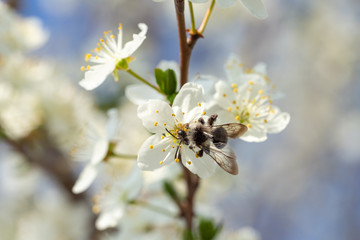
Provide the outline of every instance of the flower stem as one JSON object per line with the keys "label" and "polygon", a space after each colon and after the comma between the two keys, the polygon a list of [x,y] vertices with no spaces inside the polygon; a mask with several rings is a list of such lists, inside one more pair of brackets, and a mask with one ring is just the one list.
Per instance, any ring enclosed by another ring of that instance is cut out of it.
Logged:
{"label": "flower stem", "polygon": [[150,83],[145,79],[140,76],[132,70],[130,69],[126,70],[126,72],[127,72],[134,77],[144,83],[158,92],[162,94],[162,93],[159,88],[158,88]]}
{"label": "flower stem", "polygon": [[193,5],[191,1],[188,1],[189,5],[189,8],[191,20],[191,30],[190,34],[195,34],[197,30],[196,29],[195,18],[194,16]]}
{"label": "flower stem", "polygon": [[203,33],[206,27],[208,22],[213,9],[215,4],[215,0],[212,0],[211,4],[204,17],[203,21],[198,30],[198,33],[201,34]]}

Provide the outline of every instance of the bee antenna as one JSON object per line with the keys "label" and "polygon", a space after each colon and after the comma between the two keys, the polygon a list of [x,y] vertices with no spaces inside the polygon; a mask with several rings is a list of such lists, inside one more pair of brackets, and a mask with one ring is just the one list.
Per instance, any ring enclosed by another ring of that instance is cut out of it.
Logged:
{"label": "bee antenna", "polygon": [[176,137],[167,129],[167,128],[164,129],[173,137],[177,139],[180,139]]}

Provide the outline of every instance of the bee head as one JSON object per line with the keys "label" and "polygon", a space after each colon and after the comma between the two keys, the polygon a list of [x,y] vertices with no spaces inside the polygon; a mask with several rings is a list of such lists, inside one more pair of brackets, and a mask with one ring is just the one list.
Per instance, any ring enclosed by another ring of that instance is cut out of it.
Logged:
{"label": "bee head", "polygon": [[179,137],[184,138],[186,137],[186,132],[183,130],[178,130],[177,134],[178,134]]}

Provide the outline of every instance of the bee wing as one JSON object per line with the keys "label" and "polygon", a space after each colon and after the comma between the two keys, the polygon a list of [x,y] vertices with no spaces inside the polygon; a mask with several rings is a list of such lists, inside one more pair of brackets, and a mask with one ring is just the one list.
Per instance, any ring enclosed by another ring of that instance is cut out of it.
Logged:
{"label": "bee wing", "polygon": [[228,124],[218,125],[215,127],[223,127],[226,131],[229,138],[237,138],[243,135],[248,129],[244,124],[238,123],[230,123]]}
{"label": "bee wing", "polygon": [[204,152],[212,158],[213,158],[218,165],[227,172],[231,174],[236,175],[238,174],[238,166],[236,160],[236,156],[235,154],[229,145],[227,145],[221,149],[218,149],[215,145],[211,143],[210,145],[204,146],[203,147]]}

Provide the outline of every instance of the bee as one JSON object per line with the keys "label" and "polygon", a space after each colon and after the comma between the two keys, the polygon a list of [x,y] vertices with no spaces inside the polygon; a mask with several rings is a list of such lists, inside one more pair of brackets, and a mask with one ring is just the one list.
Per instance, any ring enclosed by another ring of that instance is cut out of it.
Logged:
{"label": "bee", "polygon": [[[246,126],[240,123],[232,123],[220,125],[214,125],[218,115],[214,113],[208,120],[206,125],[203,118],[199,118],[195,125],[186,124],[187,130],[178,130],[176,138],[181,141],[179,145],[184,144],[188,146],[195,153],[196,157],[202,157],[204,153],[208,155],[224,170],[229,173],[234,175],[238,174],[238,167],[235,154],[231,148],[227,143],[229,138],[237,138],[243,135],[248,130]],[[181,154],[178,147],[175,154],[175,158],[180,158]],[[195,151],[196,147],[200,149],[199,151]],[[173,136],[175,135],[168,132]]]}

